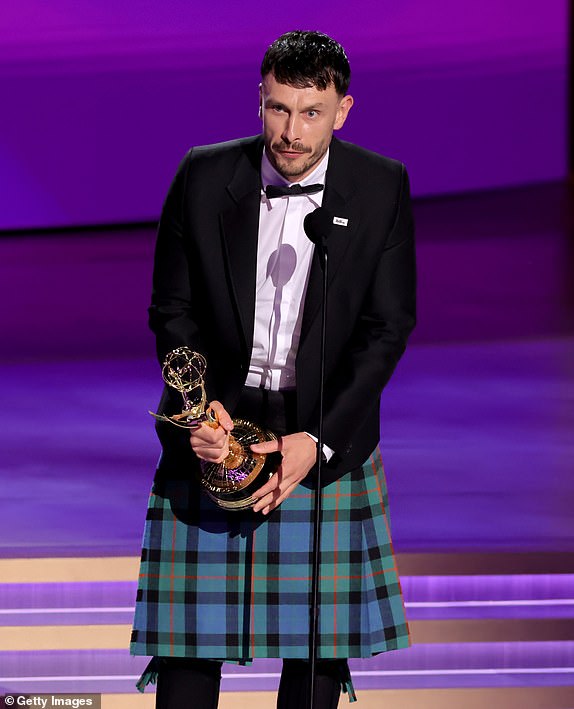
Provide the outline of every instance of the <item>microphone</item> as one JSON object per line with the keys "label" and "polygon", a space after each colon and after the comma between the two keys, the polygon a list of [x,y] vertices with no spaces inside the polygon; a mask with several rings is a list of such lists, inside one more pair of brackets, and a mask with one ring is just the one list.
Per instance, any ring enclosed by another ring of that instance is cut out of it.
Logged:
{"label": "microphone", "polygon": [[319,366],[319,400],[318,417],[316,471],[314,498],[312,572],[309,636],[309,659],[311,674],[308,708],[315,709],[314,695],[316,682],[316,669],[319,627],[319,611],[320,607],[319,588],[322,496],[321,489],[322,458],[323,442],[323,420],[326,336],[327,289],[328,277],[328,255],[325,243],[333,228],[333,216],[325,207],[319,207],[305,217],[303,226],[306,235],[317,247],[322,273],[322,297]]}
{"label": "microphone", "polygon": [[308,214],[304,219],[303,227],[306,235],[313,243],[324,248],[326,245],[326,241],[332,230],[333,226],[333,218],[330,212],[325,207],[319,207]]}

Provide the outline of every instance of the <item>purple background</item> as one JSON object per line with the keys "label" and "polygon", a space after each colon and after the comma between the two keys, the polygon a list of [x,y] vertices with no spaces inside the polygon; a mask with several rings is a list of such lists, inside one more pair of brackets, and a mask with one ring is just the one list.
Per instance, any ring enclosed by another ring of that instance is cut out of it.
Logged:
{"label": "purple background", "polygon": [[298,5],[292,13],[262,2],[192,3],[182,0],[120,2],[109,0],[93,2],[23,0],[3,6],[0,30],[0,94],[3,104],[0,120],[0,229],[115,223],[157,219],[165,191],[180,159],[189,146],[258,133],[257,104],[258,67],[266,45],[282,32],[296,27],[321,29],[339,39],[348,51],[354,73],[351,89],[357,104],[341,136],[407,162],[415,195],[429,195],[560,179],[566,175],[566,130],[567,0],[491,0],[463,4],[458,0],[404,0],[400,3],[336,0]]}

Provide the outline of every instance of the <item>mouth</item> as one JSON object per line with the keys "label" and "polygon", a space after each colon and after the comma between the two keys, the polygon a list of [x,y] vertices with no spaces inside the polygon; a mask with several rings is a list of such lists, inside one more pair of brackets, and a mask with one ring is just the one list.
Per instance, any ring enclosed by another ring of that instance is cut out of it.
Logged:
{"label": "mouth", "polygon": [[293,159],[308,154],[312,151],[309,149],[300,149],[304,146],[298,147],[289,147],[283,144],[278,143],[273,146],[273,152],[279,155],[284,157]]}
{"label": "mouth", "polygon": [[300,151],[278,150],[278,154],[284,157],[291,158],[296,158],[298,157],[306,154],[306,152]]}

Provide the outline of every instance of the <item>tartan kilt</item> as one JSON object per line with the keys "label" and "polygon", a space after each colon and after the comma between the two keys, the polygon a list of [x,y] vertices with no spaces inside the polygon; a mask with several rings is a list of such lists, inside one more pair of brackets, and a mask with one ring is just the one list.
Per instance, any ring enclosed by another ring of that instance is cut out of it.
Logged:
{"label": "tartan kilt", "polygon": [[[308,653],[313,533],[312,524],[313,490],[303,484],[268,517],[248,511],[230,513],[217,507],[200,489],[196,480],[175,480],[166,482],[159,495],[152,487],[145,527],[131,646],[131,654],[220,659],[243,663],[255,658],[306,658]],[[318,657],[323,659],[368,657],[379,652],[407,647],[410,643],[401,589],[390,536],[386,480],[378,447],[363,466],[323,488]]]}

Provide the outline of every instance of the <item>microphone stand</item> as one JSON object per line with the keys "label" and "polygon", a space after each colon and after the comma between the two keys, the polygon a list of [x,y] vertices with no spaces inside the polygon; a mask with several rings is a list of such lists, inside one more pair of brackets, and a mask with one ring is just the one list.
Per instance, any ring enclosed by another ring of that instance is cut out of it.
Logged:
{"label": "microphone stand", "polygon": [[316,679],[317,644],[319,628],[319,611],[320,607],[319,588],[322,503],[321,478],[323,456],[323,415],[326,327],[327,291],[328,259],[326,245],[326,238],[322,237],[318,242],[318,251],[322,269],[322,299],[319,384],[320,388],[319,401],[318,432],[316,474],[316,483],[314,499],[314,515],[311,600],[310,613],[310,641],[309,645],[310,679],[309,709],[314,709],[314,694]]}

